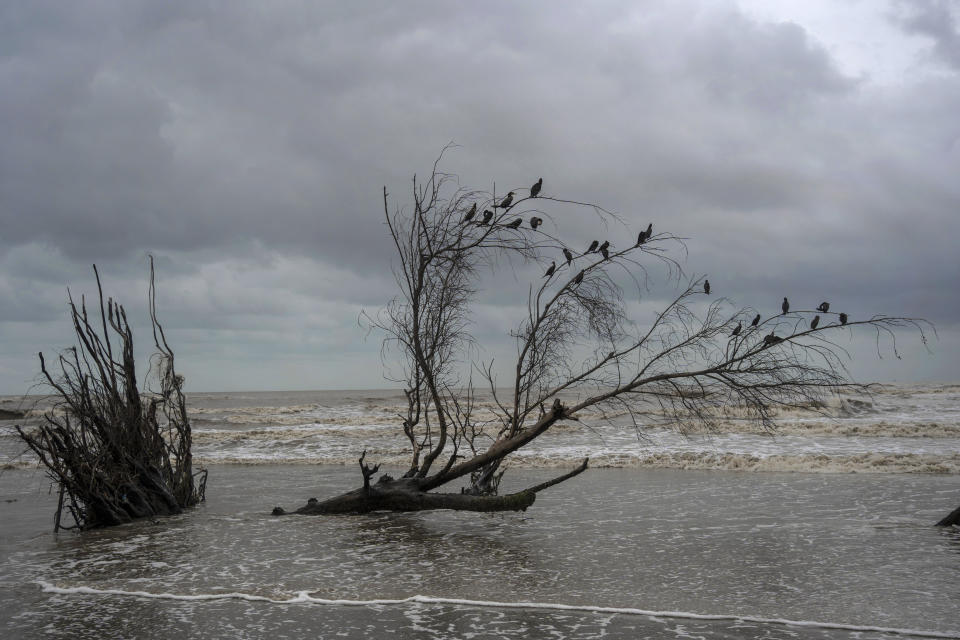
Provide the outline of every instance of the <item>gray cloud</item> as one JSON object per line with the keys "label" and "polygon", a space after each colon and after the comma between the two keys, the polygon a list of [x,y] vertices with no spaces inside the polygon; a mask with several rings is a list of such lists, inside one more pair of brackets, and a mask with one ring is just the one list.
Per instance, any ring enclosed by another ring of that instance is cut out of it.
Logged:
{"label": "gray cloud", "polygon": [[[931,39],[935,59],[917,61],[917,73],[890,85],[844,75],[828,48],[800,24],[757,22],[726,2],[687,1],[646,5],[608,1],[582,6],[551,3],[312,3],[307,6],[188,2],[71,3],[9,2],[0,7],[0,303],[0,389],[16,392],[35,371],[34,352],[67,342],[63,319],[66,288],[90,291],[92,261],[130,307],[145,299],[146,252],[157,255],[162,312],[202,388],[253,386],[264,371],[277,387],[378,385],[378,344],[356,325],[358,310],[375,308],[393,295],[389,243],[382,222],[382,185],[397,205],[406,204],[411,174],[428,170],[442,146],[456,140],[443,165],[469,185],[502,192],[545,176],[545,193],[598,202],[622,214],[628,227],[598,228],[595,218],[551,208],[563,237],[577,248],[600,234],[625,243],[648,221],[688,239],[688,271],[709,274],[716,288],[743,304],[775,306],[783,294],[798,300],[841,299],[854,313],[908,313],[927,316],[947,331],[960,325],[955,239],[960,232],[960,144],[956,19],[946,2],[909,5],[895,19],[907,33]],[[526,288],[515,276],[497,275],[498,290],[483,292],[482,336],[503,335]],[[516,295],[501,291],[504,281],[516,286]]]}
{"label": "gray cloud", "polygon": [[960,18],[955,4],[944,0],[914,0],[902,3],[903,12],[899,17],[899,22],[906,31],[928,37],[933,40],[932,54],[946,64],[960,71]]}

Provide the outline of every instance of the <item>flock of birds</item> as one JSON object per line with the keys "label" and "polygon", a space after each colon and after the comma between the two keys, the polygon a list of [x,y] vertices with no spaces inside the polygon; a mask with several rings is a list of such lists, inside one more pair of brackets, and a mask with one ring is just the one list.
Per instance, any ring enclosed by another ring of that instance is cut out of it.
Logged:
{"label": "flock of birds", "polygon": [[[602,243],[597,240],[593,240],[585,252],[581,256],[599,252],[605,260],[609,259],[611,243],[606,240]],[[511,190],[499,204],[493,205],[493,209],[509,209],[513,204],[515,192]],[[652,237],[652,222],[646,229],[640,232],[635,246],[640,246]],[[482,226],[490,224],[496,213],[486,208],[482,215],[482,219],[476,223]],[[540,194],[543,184],[542,177],[529,188],[530,198],[536,198]],[[463,218],[464,223],[470,222],[477,215],[477,204],[473,203],[470,209]],[[569,266],[576,257],[569,248],[563,247],[562,252],[567,266]],[[522,226],[523,218],[519,217],[502,226],[516,230]],[[534,231],[543,223],[543,219],[534,215],[530,220],[530,226]],[[543,276],[549,278],[555,274],[557,267],[557,261],[553,261]],[[581,270],[573,281],[574,286],[580,284],[584,277],[585,271]]]}
{"label": "flock of birds", "polygon": [[[597,252],[601,254],[605,260],[609,259],[610,242],[605,240],[602,244],[597,240],[593,240],[585,252],[581,256]],[[640,232],[635,246],[639,247],[651,238],[653,226],[651,222],[646,229]],[[495,204],[493,208],[509,209],[514,202],[515,191],[510,191],[499,204]],[[542,189],[543,179],[542,177],[530,187],[530,198],[537,198]],[[763,338],[764,347],[781,342],[784,340],[772,332]],[[478,224],[489,225],[496,213],[487,208]],[[464,223],[471,221],[477,214],[477,204],[474,203],[463,219]],[[569,248],[563,247],[562,252],[567,266],[576,258]],[[519,217],[503,226],[518,230],[523,223],[523,218]],[[534,216],[530,218],[530,227],[535,231],[543,222],[542,218]],[[556,261],[553,260],[543,276],[548,278],[554,275],[557,267]],[[784,297],[781,307],[783,316],[789,312],[790,304],[788,298]],[[817,312],[828,313],[830,306],[829,302],[824,301],[817,308]],[[820,315],[816,315],[810,322],[810,330],[816,330],[820,322]],[[574,286],[580,284],[584,278],[585,270],[581,270],[573,281]],[[757,313],[750,325],[751,330],[759,325],[762,315]],[[742,323],[740,321],[729,337],[739,336],[743,328]],[[848,321],[847,313],[838,313],[840,325],[846,325]],[[709,280],[705,279],[703,287],[704,293],[708,295],[712,292]]]}
{"label": "flock of birds", "polygon": [[[763,341],[764,347],[784,341],[783,338],[778,337],[772,332],[765,336]],[[790,305],[788,298],[784,297],[781,305],[782,315],[786,315],[789,311]],[[824,313],[829,312],[830,302],[824,301],[817,307],[817,311]],[[820,315],[818,314],[810,321],[810,330],[815,330],[819,326],[820,320]],[[848,315],[842,312],[838,314],[840,325],[846,325],[848,321]],[[736,337],[742,332],[742,323],[738,322],[737,326],[730,335],[730,337]],[[757,314],[753,319],[749,328],[754,328],[759,325],[761,318],[761,314]],[[710,294],[710,288],[709,279],[704,282],[704,293]]]}

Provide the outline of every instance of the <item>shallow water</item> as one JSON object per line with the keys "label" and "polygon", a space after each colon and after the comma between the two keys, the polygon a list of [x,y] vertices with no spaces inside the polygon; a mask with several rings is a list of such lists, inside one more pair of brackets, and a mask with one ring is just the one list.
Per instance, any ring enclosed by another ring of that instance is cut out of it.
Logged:
{"label": "shallow water", "polygon": [[[738,412],[717,406],[718,431],[688,438],[659,426],[656,410],[641,413],[639,432],[623,416],[584,412],[581,423],[558,425],[511,459],[504,489],[521,488],[561,473],[589,455],[591,470],[542,494],[526,514],[421,513],[336,517],[270,517],[273,505],[295,508],[312,496],[321,498],[358,486],[357,456],[365,448],[373,461],[402,466],[408,459],[396,427],[404,396],[396,391],[263,392],[190,394],[196,462],[211,465],[207,503],[180,516],[78,535],[50,533],[55,495],[14,433],[13,424],[36,425],[43,410],[17,398],[0,398],[0,410],[28,410],[24,419],[0,421],[0,514],[0,632],[3,638],[331,637],[472,638],[504,637],[611,638],[895,638],[907,633],[960,638],[960,530],[930,526],[960,503],[960,385],[879,386],[871,396],[844,396],[828,404],[781,411],[777,436],[761,433]],[[493,418],[491,401],[481,397],[478,417]]]}
{"label": "shallow water", "polygon": [[[504,637],[902,638],[878,627],[928,633],[934,637],[960,637],[956,615],[960,594],[960,531],[929,526],[960,502],[960,480],[951,475],[746,473],[647,469],[591,470],[540,495],[532,508],[524,514],[422,513],[335,517],[269,516],[276,503],[294,509],[311,496],[323,497],[356,486],[360,475],[354,467],[293,465],[231,466],[212,466],[207,503],[180,516],[78,535],[50,533],[53,501],[42,473],[8,469],[0,480],[0,504],[0,624],[5,638],[258,637],[401,637],[405,638]],[[515,489],[557,474],[550,469],[513,470],[503,481]],[[443,600],[330,604],[332,600],[403,600],[419,594]]]}

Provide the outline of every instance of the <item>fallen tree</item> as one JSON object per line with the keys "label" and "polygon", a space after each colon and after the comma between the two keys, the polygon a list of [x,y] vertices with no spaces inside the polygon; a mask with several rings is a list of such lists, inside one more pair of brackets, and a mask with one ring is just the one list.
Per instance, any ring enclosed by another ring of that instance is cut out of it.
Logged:
{"label": "fallen tree", "polygon": [[[174,369],[174,355],[156,315],[154,268],[150,261],[149,311],[156,350],[150,361],[150,374],[158,389],[141,393],[137,384],[132,331],[124,307],[110,298],[105,301],[98,272],[94,265],[99,299],[99,313],[89,314],[84,297],[78,307],[69,293],[69,307],[78,344],[59,354],[56,370],[49,367],[41,352],[39,356],[42,374],[57,400],[36,431],[17,427],[19,435],[36,455],[58,488],[59,499],[55,517],[55,529],[86,529],[120,524],[142,517],[174,514],[204,499],[207,471],[192,471],[191,429],[182,388],[184,379]],[[66,510],[75,524],[65,527],[61,518]]]}
{"label": "fallen tree", "polygon": [[[510,495],[498,495],[504,460],[561,422],[578,420],[578,413],[590,407],[618,410],[639,430],[639,412],[655,407],[663,423],[685,431],[712,430],[720,417],[718,407],[736,407],[769,430],[776,411],[787,406],[820,406],[830,394],[868,389],[852,380],[845,366],[846,353],[833,338],[863,327],[876,332],[878,349],[887,336],[894,351],[896,329],[917,328],[925,345],[928,323],[917,319],[879,315],[854,321],[823,303],[816,309],[791,310],[785,297],[783,313],[764,319],[750,307],[735,308],[726,298],[712,296],[708,280],[687,276],[667,248],[684,248],[681,239],[647,225],[637,234],[627,231],[612,242],[594,240],[584,253],[576,252],[543,224],[554,219],[548,211],[562,206],[592,212],[605,222],[623,224],[617,215],[591,204],[541,194],[542,179],[529,190],[516,189],[503,196],[458,187],[454,178],[439,171],[436,163],[427,181],[413,180],[413,208],[391,210],[386,188],[383,193],[385,220],[397,254],[394,275],[401,293],[368,323],[385,334],[384,353],[398,353],[408,404],[399,428],[411,447],[410,466],[400,479],[385,475],[371,483],[380,466],[360,462],[363,487],[323,501],[311,499],[297,514],[358,513],[380,510],[407,511],[439,508],[480,511],[524,510],[532,505],[538,492],[585,471],[588,461],[554,480]],[[518,261],[546,268],[542,279],[529,286],[526,315],[512,332],[518,350],[508,394],[502,394],[495,380],[492,363],[471,363],[470,315],[481,273],[501,263]],[[645,326],[628,317],[622,280],[644,292],[652,260],[679,284],[677,295]],[[496,406],[493,424],[477,419],[473,378],[464,382],[460,376],[465,364],[479,372]],[[457,494],[433,491],[461,478],[466,483]],[[576,391],[578,399],[565,406],[559,396]]]}

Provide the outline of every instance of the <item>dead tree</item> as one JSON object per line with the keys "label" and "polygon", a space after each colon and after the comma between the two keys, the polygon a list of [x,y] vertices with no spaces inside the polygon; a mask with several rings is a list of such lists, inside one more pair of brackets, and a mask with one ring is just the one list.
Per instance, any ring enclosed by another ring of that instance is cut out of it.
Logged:
{"label": "dead tree", "polygon": [[[821,403],[831,394],[867,386],[853,382],[845,366],[846,352],[833,339],[860,328],[876,331],[878,344],[902,328],[917,328],[923,340],[929,326],[922,320],[885,316],[849,321],[846,314],[802,310],[774,316],[743,330],[756,310],[734,307],[729,300],[706,295],[703,278],[688,278],[667,249],[683,245],[678,237],[646,227],[637,239],[615,215],[595,205],[539,194],[535,198],[497,195],[457,187],[455,177],[441,173],[435,165],[427,181],[413,180],[413,208],[390,210],[386,188],[383,193],[386,224],[397,252],[394,273],[400,294],[368,322],[385,334],[385,353],[398,353],[408,402],[401,429],[411,448],[410,466],[400,479],[384,475],[370,484],[371,468],[361,463],[364,487],[325,501],[312,500],[295,512],[305,514],[434,509],[490,511],[527,509],[539,491],[583,472],[588,461],[554,480],[510,495],[498,495],[503,461],[560,422],[577,420],[578,413],[589,407],[618,409],[640,430],[639,411],[656,407],[663,421],[683,431],[711,430],[720,418],[719,408],[735,406],[769,430],[777,408]],[[545,275],[529,287],[527,314],[512,333],[518,350],[508,395],[495,384],[492,363],[471,364],[470,313],[482,272],[506,261],[540,263]],[[583,255],[538,225],[517,224],[532,214],[552,220],[548,208],[573,206],[624,226],[613,245],[595,241]],[[622,282],[644,291],[651,262],[659,262],[679,285],[677,295],[646,325],[629,318]],[[494,424],[484,424],[476,417],[473,380],[463,381],[459,373],[472,364],[482,375],[497,408]],[[435,489],[462,478],[467,484],[456,493],[436,493]],[[567,407],[560,401],[573,391],[579,399]],[[810,328],[811,319],[819,312],[822,317]]]}
{"label": "dead tree", "polygon": [[[68,292],[69,306],[78,344],[59,354],[56,370],[49,367],[41,352],[39,356],[42,374],[58,400],[35,431],[17,427],[19,435],[35,453],[60,492],[55,519],[55,529],[86,529],[120,524],[142,517],[173,514],[204,499],[206,471],[193,472],[191,450],[191,429],[182,388],[184,378],[174,369],[174,356],[156,314],[154,267],[150,261],[149,311],[156,350],[151,359],[149,377],[159,388],[141,394],[137,384],[132,331],[124,307],[110,298],[105,300],[95,264],[94,269],[100,306],[89,313],[83,296],[78,307]],[[75,523],[66,527],[61,521],[65,510]]]}

